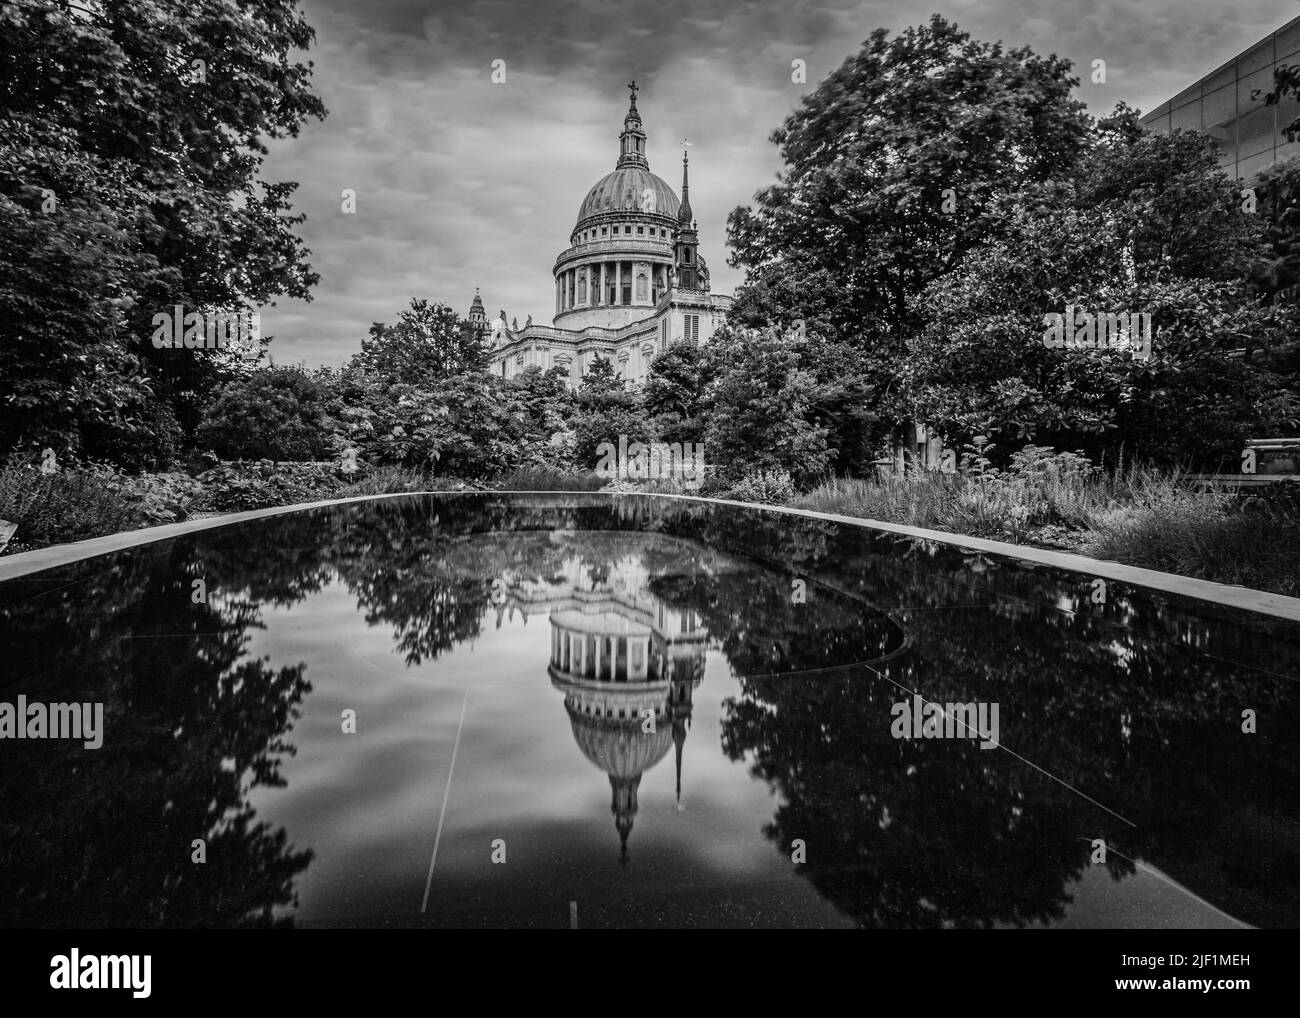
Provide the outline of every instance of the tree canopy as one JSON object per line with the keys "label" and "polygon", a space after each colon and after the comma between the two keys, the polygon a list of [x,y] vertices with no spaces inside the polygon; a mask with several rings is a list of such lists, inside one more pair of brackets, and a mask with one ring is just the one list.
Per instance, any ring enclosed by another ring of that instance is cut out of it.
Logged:
{"label": "tree canopy", "polygon": [[191,434],[207,395],[229,372],[229,364],[208,351],[156,350],[149,341],[153,316],[182,305],[187,312],[254,310],[281,295],[308,300],[316,278],[294,229],[302,220],[288,205],[297,184],[264,180],[259,173],[269,139],[296,135],[303,121],[327,112],[308,84],[312,67],[293,58],[315,39],[293,0],[199,0],[180,6],[90,0],[86,3],[7,4],[0,11],[0,232],[8,241],[0,250],[0,368],[0,445],[44,443],[94,453],[96,443],[115,432],[140,440],[148,430],[143,404],[160,400]]}

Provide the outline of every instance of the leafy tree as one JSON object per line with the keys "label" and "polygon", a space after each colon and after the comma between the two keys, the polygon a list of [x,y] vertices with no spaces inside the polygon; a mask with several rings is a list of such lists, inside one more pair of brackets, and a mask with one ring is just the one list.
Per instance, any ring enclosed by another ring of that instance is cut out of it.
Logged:
{"label": "leafy tree", "polygon": [[784,469],[800,484],[807,484],[825,471],[832,459],[826,427],[815,422],[816,403],[822,392],[807,357],[805,344],[789,333],[779,333],[774,327],[752,338],[726,326],[714,334],[707,353],[717,380],[709,389],[706,413],[706,460],[718,466],[721,478],[738,480],[746,474],[759,470]]}
{"label": "leafy tree", "polygon": [[7,241],[0,249],[0,396],[0,447],[21,445],[79,452],[85,435],[115,426],[127,429],[137,427],[154,392],[140,357],[132,351],[123,316],[133,298],[123,295],[132,282],[150,273],[150,261],[136,250],[137,210],[148,197],[118,162],[82,152],[72,131],[6,117],[0,120],[0,232]]}
{"label": "leafy tree", "polygon": [[442,303],[432,304],[424,299],[412,299],[410,307],[402,311],[395,324],[373,323],[359,353],[349,361],[349,367],[366,373],[381,383],[422,385],[447,379],[457,375],[483,372],[487,365],[487,351],[474,333],[452,308]]}
{"label": "leafy tree", "polygon": [[[957,271],[931,285],[924,302],[929,325],[911,344],[902,379],[913,414],[955,444],[980,432],[1011,448],[1027,440],[1099,454],[1119,452],[1169,462],[1194,458],[1211,467],[1219,457],[1232,456],[1249,432],[1282,426],[1297,410],[1272,371],[1249,355],[1252,349],[1272,349],[1295,324],[1294,310],[1262,307],[1243,281],[1262,256],[1261,219],[1242,212],[1238,190],[1220,171],[1207,138],[1198,134],[1151,135],[1131,130],[1132,111],[1121,111],[1113,123],[1103,124],[1079,182],[1062,185],[1056,209],[1011,208],[1007,220],[1008,239],[999,238],[972,251]],[[1112,350],[1051,350],[1043,346],[1044,314],[1064,312],[1069,304],[1093,312],[1146,312],[1152,316],[1152,359]]]}
{"label": "leafy tree", "polygon": [[621,393],[626,391],[625,379],[616,372],[610,359],[597,356],[584,375],[578,389],[580,398],[599,398],[610,393]]}
{"label": "leafy tree", "polygon": [[532,428],[547,437],[565,429],[574,411],[574,397],[568,386],[569,374],[567,367],[554,367],[544,372],[535,366],[531,366],[505,383],[506,398],[517,402]]}
{"label": "leafy tree", "polygon": [[[925,286],[958,264],[967,250],[1002,231],[998,196],[1035,193],[1037,186],[1071,169],[1083,147],[1087,126],[1082,103],[1073,98],[1069,61],[977,41],[937,14],[928,25],[907,29],[892,40],[879,29],[811,94],[772,136],[786,164],[778,183],[759,192],[753,206],[734,209],[728,222],[734,264],[748,269],[745,316],[781,320],[793,296],[815,303],[815,317],[863,352],[858,371],[884,414],[905,417],[894,382],[906,339],[923,325],[920,303]],[[777,313],[764,312],[769,296]]]}
{"label": "leafy tree", "polygon": [[696,442],[702,440],[704,404],[710,376],[706,371],[706,357],[704,348],[683,343],[674,343],[654,358],[650,365],[643,396],[645,411],[653,420],[652,426],[657,437],[666,442]]}
{"label": "leafy tree", "polygon": [[329,407],[331,392],[320,378],[299,367],[285,366],[260,369],[224,384],[205,413],[196,435],[197,443],[225,459],[319,460],[329,458],[333,448],[332,437],[336,424]]}
{"label": "leafy tree", "polygon": [[1264,236],[1268,246],[1267,261],[1252,274],[1252,280],[1264,294],[1274,298],[1280,291],[1300,285],[1300,157],[1272,164],[1261,173],[1256,185],[1258,205],[1257,211],[1264,223]]}
{"label": "leafy tree", "polygon": [[291,0],[197,0],[181,6],[137,2],[8,4],[0,12],[0,230],[9,242],[0,249],[0,321],[4,322],[4,382],[0,394],[0,445],[59,437],[74,449],[92,432],[111,426],[146,444],[151,437],[138,412],[147,399],[165,399],[186,432],[192,432],[208,393],[224,376],[219,357],[152,348],[153,316],[182,304],[186,311],[231,311],[263,305],[279,294],[307,299],[316,280],[294,228],[303,219],[287,212],[295,184],[260,179],[266,139],[295,135],[305,117],[323,117],[325,109],[307,85],[311,67],[292,60],[291,51],[306,49],[315,37]]}
{"label": "leafy tree", "polygon": [[629,391],[622,376],[616,373],[609,359],[597,357],[583,378],[576,395],[577,410],[573,422],[573,457],[579,468],[594,469],[600,461],[599,446],[604,443],[610,443],[617,447],[621,436],[626,436],[628,443],[651,441],[651,435],[639,391]]}

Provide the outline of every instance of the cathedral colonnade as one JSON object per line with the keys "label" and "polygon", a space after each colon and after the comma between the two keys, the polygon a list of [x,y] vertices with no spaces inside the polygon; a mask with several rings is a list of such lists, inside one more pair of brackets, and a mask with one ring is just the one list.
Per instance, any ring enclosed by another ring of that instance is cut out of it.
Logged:
{"label": "cathedral colonnade", "polygon": [[556,277],[556,315],[580,308],[618,306],[655,306],[670,286],[670,266],[667,262],[627,260],[594,260],[563,270]]}
{"label": "cathedral colonnade", "polygon": [[607,682],[646,682],[650,676],[650,636],[638,634],[595,634],[560,626],[552,622],[551,663],[556,669],[572,676]]}

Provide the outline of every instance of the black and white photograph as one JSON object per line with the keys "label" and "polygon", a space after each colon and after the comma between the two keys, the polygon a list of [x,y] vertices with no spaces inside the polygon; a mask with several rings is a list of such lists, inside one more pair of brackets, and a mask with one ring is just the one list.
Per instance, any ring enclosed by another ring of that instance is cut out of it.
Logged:
{"label": "black and white photograph", "polygon": [[[930,0],[0,0],[0,946],[0,983],[43,1008],[198,1007],[215,972],[262,973],[269,1004],[305,1000],[278,981],[300,955],[326,974],[383,945],[395,993],[461,964],[441,950],[507,950],[489,931],[564,931],[604,954],[618,931],[863,931],[877,982],[923,958],[938,972],[990,974],[1001,1002],[1207,1000],[1224,1012],[1285,989],[1288,965],[1265,930],[1300,929],[1300,7],[1294,0]],[[863,964],[805,935],[808,973]]]}

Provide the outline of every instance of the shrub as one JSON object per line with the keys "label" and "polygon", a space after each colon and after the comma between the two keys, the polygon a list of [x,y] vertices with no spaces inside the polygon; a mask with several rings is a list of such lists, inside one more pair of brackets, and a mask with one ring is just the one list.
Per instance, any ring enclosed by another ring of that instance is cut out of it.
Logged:
{"label": "shrub", "polygon": [[279,461],[312,461],[327,458],[332,452],[332,433],[337,425],[329,411],[330,390],[321,380],[299,367],[286,366],[259,369],[223,385],[207,408],[196,432],[196,441],[200,447],[210,449],[223,459],[271,459]]}
{"label": "shrub", "polygon": [[58,544],[88,539],[135,528],[141,520],[136,508],[125,499],[118,485],[109,477],[92,470],[73,468],[46,475],[34,467],[12,464],[0,469],[0,518],[16,524],[18,529],[4,552],[13,553]]}
{"label": "shrub", "polygon": [[741,501],[774,504],[784,504],[793,499],[795,493],[794,482],[789,473],[781,468],[762,471],[757,471],[746,475],[738,482],[723,491],[719,497]]}
{"label": "shrub", "polygon": [[94,428],[82,428],[81,458],[111,463],[124,471],[167,470],[181,457],[185,441],[184,432],[170,404],[160,399],[143,405],[138,412],[139,420],[134,422],[129,415]]}
{"label": "shrub", "polygon": [[363,477],[346,485],[333,496],[340,498],[374,494],[384,494],[430,490],[430,478],[422,471],[392,466],[381,466],[370,471]]}
{"label": "shrub", "polygon": [[592,471],[567,471],[545,466],[530,466],[520,468],[502,476],[494,485],[499,490],[542,491],[597,491],[606,486],[606,480]]}
{"label": "shrub", "polygon": [[347,483],[338,473],[338,466],[331,462],[301,463],[262,461],[224,463],[199,475],[204,491],[194,505],[194,509],[209,512],[234,512],[290,505],[339,497]]}

